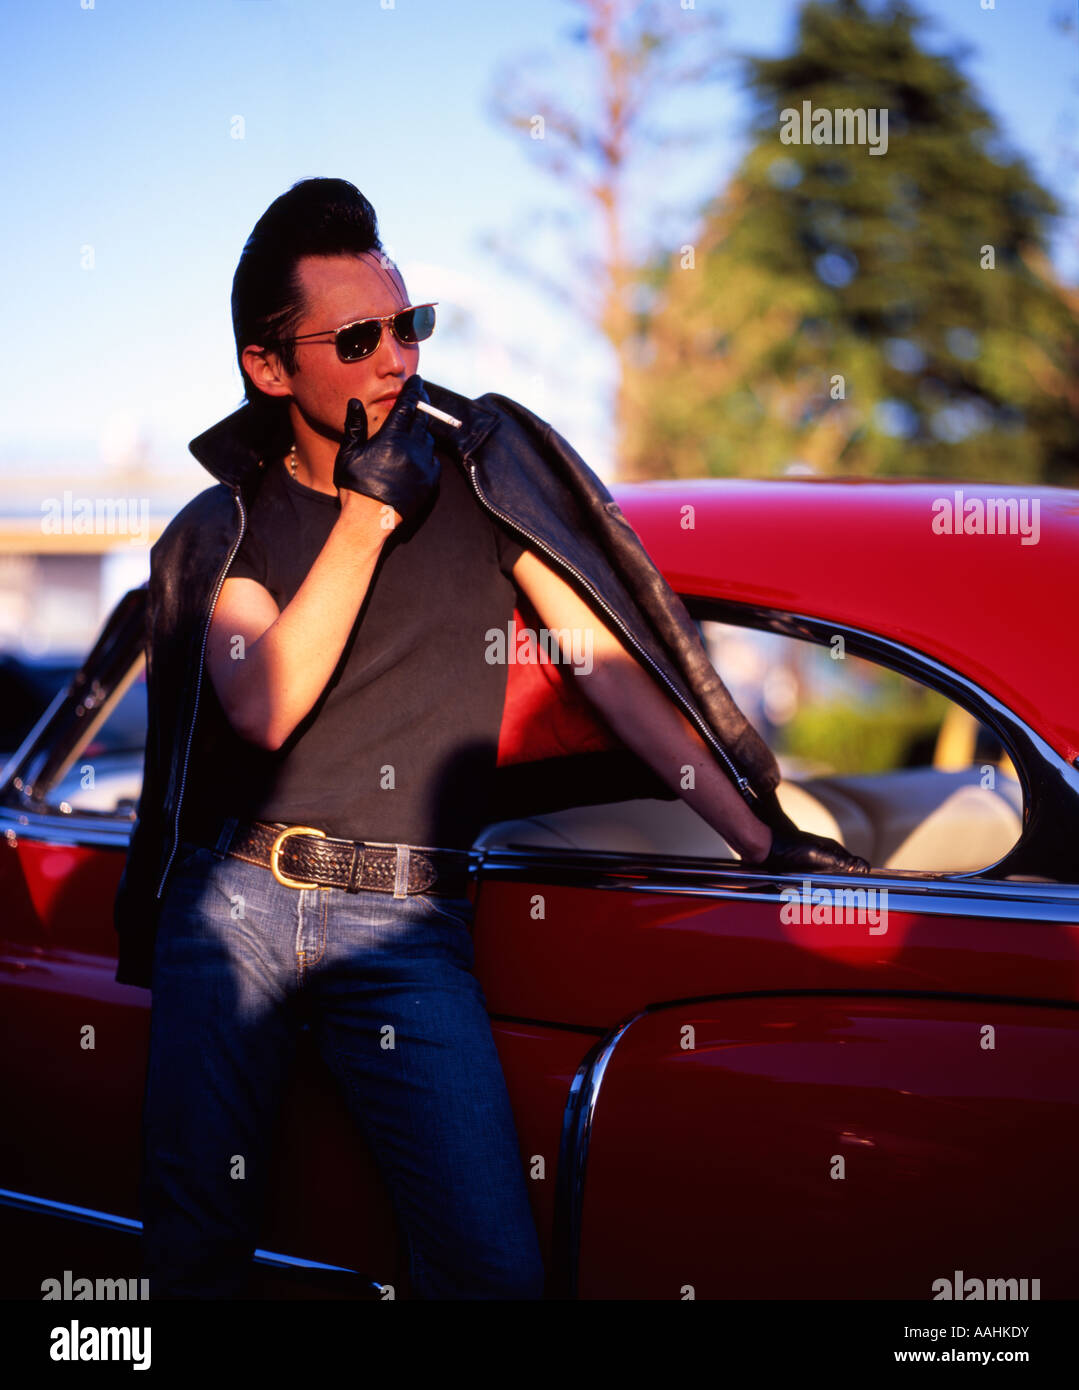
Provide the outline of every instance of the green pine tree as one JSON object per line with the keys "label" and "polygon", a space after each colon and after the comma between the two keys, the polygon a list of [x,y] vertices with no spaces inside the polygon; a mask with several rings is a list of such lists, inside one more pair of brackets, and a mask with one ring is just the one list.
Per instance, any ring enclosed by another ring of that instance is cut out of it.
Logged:
{"label": "green pine tree", "polygon": [[[627,445],[625,476],[773,475],[800,471],[1079,485],[1079,317],[1076,291],[1058,284],[1048,260],[1045,237],[1058,208],[1021,159],[1002,152],[1001,134],[951,57],[930,54],[918,42],[924,19],[897,0],[872,13],[861,0],[811,1],[800,12],[795,51],[777,60],[747,59],[747,77],[754,100],[751,146],[725,193],[706,208],[700,236],[646,273],[652,301],[640,318],[630,391],[639,406],[639,423]],[[886,112],[860,129],[868,143],[788,143],[807,103],[812,114],[808,139],[818,140],[837,109]]]}

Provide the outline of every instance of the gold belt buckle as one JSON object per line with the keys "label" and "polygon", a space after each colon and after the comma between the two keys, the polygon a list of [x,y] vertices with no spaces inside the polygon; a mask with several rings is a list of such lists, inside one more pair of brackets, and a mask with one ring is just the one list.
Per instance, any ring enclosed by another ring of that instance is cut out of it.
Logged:
{"label": "gold belt buckle", "polygon": [[287,827],[278,834],[271,848],[270,855],[270,868],[276,880],[283,885],[296,889],[322,888],[327,886],[321,884],[296,880],[285,876],[278,867],[278,860],[284,840],[289,836],[295,834],[306,834],[326,838],[325,832],[315,828],[303,826]]}

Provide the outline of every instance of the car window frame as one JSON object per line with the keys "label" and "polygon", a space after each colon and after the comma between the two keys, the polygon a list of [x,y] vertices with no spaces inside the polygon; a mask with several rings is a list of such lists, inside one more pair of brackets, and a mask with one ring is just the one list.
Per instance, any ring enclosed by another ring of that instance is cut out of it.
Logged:
{"label": "car window frame", "polygon": [[126,812],[68,809],[44,800],[65,775],[145,668],[145,638],[148,595],[145,586],[128,591],[114,606],[86,658],[67,687],[59,691],[0,773],[0,813],[6,821],[14,812],[17,825],[45,828],[49,823],[87,830],[115,826],[128,835],[136,818],[134,810]]}
{"label": "car window frame", "polygon": [[[1023,796],[1023,831],[1006,858],[977,871],[943,872],[874,869],[874,877],[891,877],[906,884],[1008,884],[1010,880],[992,875],[1049,824],[1061,819],[1060,842],[1073,833],[1079,841],[1079,767],[1069,764],[1045,739],[973,680],[913,648],[861,628],[812,615],[689,592],[678,594],[695,623],[705,620],[780,634],[826,647],[839,634],[851,654],[901,673],[954,701],[996,734],[1016,769]],[[136,813],[61,809],[41,800],[71,765],[143,668],[147,595],[146,586],[129,591],[114,608],[91,651],[68,688],[57,695],[0,774],[0,825],[71,843],[122,845],[128,841]],[[614,873],[619,862],[647,869],[661,862],[671,871],[696,876],[701,863],[686,859],[674,864],[670,856],[626,855],[617,852],[565,851],[577,863],[592,862],[602,874]],[[738,861],[716,861],[706,872],[736,878],[748,872]],[[1048,876],[1049,886],[1079,887],[1079,867],[1072,878]],[[537,864],[557,858],[546,851],[535,856]],[[506,857],[496,850],[484,852],[490,862]],[[88,692],[95,702],[86,723]],[[1063,853],[1057,869],[1067,868]]]}
{"label": "car window frame", "polygon": [[[1021,851],[1030,852],[1029,838],[1052,804],[1059,804],[1059,782],[1068,784],[1071,820],[1079,819],[1079,768],[1069,764],[1048,742],[998,699],[971,679],[939,660],[908,645],[856,626],[808,614],[689,592],[679,595],[694,622],[711,621],[775,634],[825,647],[840,635],[847,652],[870,663],[886,667],[944,696],[994,732],[1015,767],[1023,798],[1022,830],[1019,838],[1003,859],[976,871],[959,871],[942,875],[926,871],[899,871],[905,878],[909,874],[936,883],[941,880],[1003,882],[992,875]],[[1071,879],[1054,879],[1064,885],[1079,884],[1079,867]],[[1056,867],[1065,872],[1068,864],[1061,860]],[[877,869],[877,874],[897,871]]]}

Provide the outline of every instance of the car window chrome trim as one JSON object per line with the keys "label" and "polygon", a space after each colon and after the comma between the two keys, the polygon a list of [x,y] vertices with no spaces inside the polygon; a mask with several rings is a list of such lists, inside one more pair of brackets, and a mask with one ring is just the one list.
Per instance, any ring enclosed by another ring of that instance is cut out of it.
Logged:
{"label": "car window chrome trim", "polygon": [[[38,790],[44,774],[46,786],[52,788],[78,755],[73,749],[86,746],[101,721],[96,711],[105,708],[122,686],[125,691],[137,675],[144,656],[142,641],[116,673],[116,653],[126,651],[127,628],[136,620],[142,626],[145,603],[144,585],[128,591],[112,608],[86,657],[67,685],[53,697],[51,704],[3,768],[0,792],[5,808],[39,810],[45,805]],[[92,711],[90,720],[82,723],[82,716]],[[110,675],[106,684],[101,681],[102,673]],[[142,759],[145,747],[139,746],[138,753]]]}
{"label": "car window chrome trim", "polygon": [[[0,1187],[0,1206],[22,1211],[35,1215],[52,1217],[95,1226],[117,1233],[137,1235],[142,1231],[143,1222],[135,1219]],[[278,1252],[256,1249],[252,1257],[253,1263],[280,1269],[347,1276],[351,1279],[361,1280],[370,1290],[381,1293],[385,1286],[352,1268]]]}
{"label": "car window chrome trim", "polygon": [[[119,676],[105,694],[93,706],[86,706],[91,712],[91,718],[86,721],[87,736],[92,739],[108,720],[126,694],[135,684],[141,672],[142,662],[136,661],[128,666],[126,671]],[[77,760],[85,754],[86,743],[79,752],[70,751],[51,774],[53,779],[51,790],[61,783]]]}
{"label": "car window chrome trim", "polygon": [[24,761],[38,739],[68,697],[74,681],[70,681],[56,692],[52,700],[14,752],[9,757],[0,771],[0,787],[5,787]]}
{"label": "car window chrome trim", "polygon": [[480,889],[486,881],[554,882],[577,888],[704,897],[720,901],[784,903],[781,894],[805,881],[834,890],[887,890],[889,910],[933,916],[969,916],[1074,924],[1079,918],[1079,885],[1053,882],[1021,882],[952,876],[932,878],[911,871],[910,875],[877,871],[864,875],[809,873],[778,874],[698,860],[673,866],[668,856],[627,855],[617,852],[515,848],[484,850],[480,868]]}

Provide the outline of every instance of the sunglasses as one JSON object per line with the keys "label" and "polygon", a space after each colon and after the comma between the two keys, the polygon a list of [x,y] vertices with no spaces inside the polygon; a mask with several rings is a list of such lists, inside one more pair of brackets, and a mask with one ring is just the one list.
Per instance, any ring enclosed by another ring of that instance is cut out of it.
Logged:
{"label": "sunglasses", "polygon": [[336,329],[295,336],[292,342],[309,341],[320,338],[333,342],[341,362],[354,362],[367,357],[376,351],[382,339],[383,325],[388,324],[397,340],[404,345],[414,345],[431,337],[435,326],[435,306],[436,302],[408,307],[388,315],[353,321]]}

